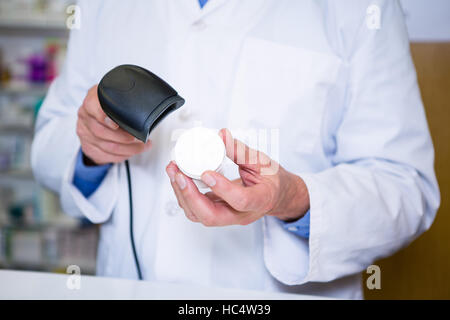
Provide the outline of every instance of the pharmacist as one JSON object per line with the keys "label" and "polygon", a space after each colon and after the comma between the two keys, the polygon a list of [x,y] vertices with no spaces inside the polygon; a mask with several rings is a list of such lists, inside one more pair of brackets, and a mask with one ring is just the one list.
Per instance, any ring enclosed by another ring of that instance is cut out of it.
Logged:
{"label": "pharmacist", "polygon": [[[377,259],[391,254],[409,243],[431,226],[441,200],[433,168],[434,152],[417,83],[401,9],[397,1],[347,1],[337,4],[333,1],[295,1],[185,0],[155,1],[141,0],[132,3],[116,1],[80,1],[81,29],[71,31],[66,64],[61,74],[52,84],[38,117],[32,151],[32,164],[35,176],[42,184],[59,193],[64,211],[101,225],[96,272],[101,276],[138,278],[129,235],[129,203],[124,160],[129,159],[131,165],[136,249],[144,279],[214,286],[313,294],[349,298],[362,298],[361,272]],[[136,141],[104,115],[100,107],[95,87],[106,72],[119,64],[135,64],[153,71],[173,86],[186,100],[186,105],[168,116],[152,133],[147,144]],[[205,196],[170,160],[175,139],[179,130],[199,125],[212,128],[226,128],[220,136],[250,151],[258,148],[245,132],[253,128],[275,143],[261,153],[257,164],[227,164],[224,174],[206,173],[201,177],[213,190]],[[260,173],[265,164],[280,166],[269,175]]]}

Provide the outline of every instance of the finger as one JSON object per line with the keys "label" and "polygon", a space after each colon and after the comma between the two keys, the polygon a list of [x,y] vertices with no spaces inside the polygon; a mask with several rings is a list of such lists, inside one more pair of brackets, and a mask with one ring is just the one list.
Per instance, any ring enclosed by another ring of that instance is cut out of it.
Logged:
{"label": "finger", "polygon": [[235,210],[223,201],[214,202],[207,196],[201,193],[191,179],[187,177],[180,171],[176,165],[172,162],[169,166],[176,170],[178,170],[175,176],[176,187],[180,192],[180,196],[187,207],[196,215],[200,222],[206,226],[210,226],[241,225],[245,225],[259,218],[256,213],[242,213]]}
{"label": "finger", "polygon": [[178,200],[180,206],[183,210],[187,218],[193,222],[198,222],[200,221],[196,215],[192,212],[190,208],[186,203],[177,184],[178,183],[173,182],[175,183],[171,183],[173,189],[175,193]]}
{"label": "finger", "polygon": [[89,143],[82,143],[81,146],[82,152],[98,165],[102,165],[112,163],[120,163],[127,159],[125,158],[127,157],[122,157],[113,155],[106,153],[94,145]]}
{"label": "finger", "polygon": [[116,128],[116,125],[114,123],[114,128],[112,129],[103,121],[98,121],[98,119],[88,113],[88,108],[83,105],[78,111],[78,118],[82,120],[87,126],[93,134],[100,138],[113,141],[113,142],[128,143],[138,142],[139,140],[121,128]]}
{"label": "finger", "polygon": [[151,148],[151,141],[149,141],[145,144],[141,142],[134,144],[124,144],[103,140],[98,139],[94,139],[92,143],[105,152],[117,156],[121,156],[130,157],[134,155],[140,154]]}
{"label": "finger", "polygon": [[225,201],[213,192],[208,192],[204,194],[207,197],[212,201],[214,202],[218,202]]}
{"label": "finger", "polygon": [[250,213],[243,213],[236,210],[224,201],[213,201],[198,190],[197,186],[193,183],[192,179],[187,178],[181,171],[177,173],[176,179],[178,184],[178,179],[184,177],[186,180],[186,184],[184,188],[180,188],[181,192],[186,204],[196,215],[202,224],[206,226],[222,226],[240,224],[246,224],[250,223],[249,216]]}
{"label": "finger", "polygon": [[261,167],[270,166],[271,160],[267,155],[262,152],[256,150],[251,148],[241,141],[233,138],[231,132],[227,129],[221,129],[219,133],[225,145],[227,157],[241,167],[245,167],[246,169],[251,170],[255,172],[260,173]]}
{"label": "finger", "polygon": [[255,221],[260,218],[264,214],[256,212],[239,212],[230,207],[225,201],[213,192],[208,192],[204,195],[216,204],[216,206],[225,206],[229,212],[230,217],[227,223],[223,223],[220,225],[247,225]]}
{"label": "finger", "polygon": [[191,211],[190,207],[186,204],[184,199],[178,186],[176,182],[171,182],[171,185],[173,189],[175,194],[178,201],[179,206],[182,208],[185,214],[188,219],[194,222],[199,222],[199,220],[195,214]]}
{"label": "finger", "polygon": [[261,183],[255,184],[251,186],[245,186],[232,182],[219,173],[212,171],[206,171],[201,177],[203,182],[208,185],[215,194],[229,204],[231,207],[240,212],[248,212],[252,211],[263,212],[269,211],[274,198],[272,194],[271,189],[268,185]]}
{"label": "finger", "polygon": [[[257,212],[241,212],[237,211],[231,207],[222,199],[213,193],[211,192],[204,195],[199,192],[192,180],[186,177],[188,180],[183,190],[181,190],[176,182],[174,188],[179,191],[179,197],[183,200],[181,200],[187,207],[187,212],[195,213],[199,221],[206,226],[246,225],[253,222],[263,216]],[[193,198],[197,196],[207,198],[211,204],[206,204],[205,206],[199,201],[193,201]],[[239,184],[240,180],[234,180],[232,184]],[[184,174],[178,170],[179,176]],[[193,195],[189,194],[192,189]],[[211,206],[205,210],[204,210],[205,207]],[[175,179],[179,178],[177,175]]]}
{"label": "finger", "polygon": [[139,143],[140,141],[130,134],[124,130],[120,128],[116,130],[111,129],[105,125],[99,122],[93,117],[88,117],[83,120],[88,128],[95,137],[113,142],[126,144]]}
{"label": "finger", "polygon": [[[218,195],[213,192],[208,192],[204,194],[211,200],[214,202],[224,202],[224,200],[218,196]],[[242,186],[244,185],[241,179],[235,179],[231,181],[231,183]]]}
{"label": "finger", "polygon": [[111,129],[115,130],[120,127],[108,117],[104,112],[101,107],[100,103],[98,99],[97,88],[98,86],[96,85],[89,90],[82,107],[86,109],[87,114],[94,118],[99,122],[104,124]]}
{"label": "finger", "polygon": [[175,188],[179,191],[179,195],[186,206],[199,220],[203,224],[206,226],[213,226],[221,224],[219,220],[215,218],[219,215],[213,202],[204,195],[200,193],[197,187],[191,179],[186,176],[178,169],[175,176]]}
{"label": "finger", "polygon": [[177,172],[177,168],[172,162],[166,167],[166,171],[170,179],[171,185],[177,198],[178,204],[183,210],[185,213],[186,217],[190,220],[194,222],[199,222],[199,220],[194,213],[192,213],[190,209],[185,203],[178,186],[175,181],[175,176]]}
{"label": "finger", "polygon": [[145,144],[139,141],[135,143],[131,144],[125,144],[117,143],[105,140],[95,137],[85,123],[81,121],[78,124],[81,129],[79,135],[81,139],[95,146],[100,149],[105,153],[110,154],[115,156],[124,157],[128,158],[136,154],[142,153],[150,148],[152,143],[150,139]]}

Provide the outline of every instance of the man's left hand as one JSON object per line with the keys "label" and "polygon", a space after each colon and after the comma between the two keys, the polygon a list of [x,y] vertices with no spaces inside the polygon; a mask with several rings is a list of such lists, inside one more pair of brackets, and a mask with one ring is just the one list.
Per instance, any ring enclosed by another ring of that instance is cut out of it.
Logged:
{"label": "man's left hand", "polygon": [[184,211],[188,219],[194,222],[199,222],[206,226],[247,225],[266,215],[274,216],[285,221],[294,221],[302,217],[309,209],[309,196],[307,188],[303,180],[298,176],[287,171],[264,153],[251,149],[240,141],[233,138],[228,130],[222,129],[219,133],[225,144],[227,156],[239,166],[240,179],[231,181],[215,171],[207,171],[202,174],[202,181],[211,188],[212,192],[202,194],[192,180],[181,172],[174,162],[169,163],[166,169],[180,206]]}

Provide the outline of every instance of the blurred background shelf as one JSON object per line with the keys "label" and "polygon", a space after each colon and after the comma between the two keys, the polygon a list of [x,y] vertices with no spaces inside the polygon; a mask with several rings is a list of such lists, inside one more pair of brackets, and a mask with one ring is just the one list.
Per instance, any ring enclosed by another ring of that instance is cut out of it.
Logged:
{"label": "blurred background shelf", "polygon": [[2,15],[0,13],[0,29],[13,29],[26,30],[32,32],[36,30],[42,32],[47,30],[51,31],[55,31],[68,32],[65,24],[65,17],[58,16],[56,17],[51,17],[43,15],[42,16],[36,15],[28,15],[30,16],[23,15],[14,17]]}
{"label": "blurred background shelf", "polygon": [[[8,179],[26,181],[34,182],[34,177],[32,172],[31,169],[27,169],[29,170],[20,170],[0,171],[0,179],[2,182],[8,180]],[[1,181],[0,184],[1,186]]]}
{"label": "blurred background shelf", "polygon": [[98,227],[83,219],[70,217],[62,212],[57,195],[38,185],[34,178],[30,165],[31,146],[36,116],[52,80],[57,76],[64,60],[69,31],[66,26],[67,15],[66,8],[75,2],[70,0],[0,0],[0,268],[57,272],[65,272],[68,265],[79,265],[83,274],[95,274]]}
{"label": "blurred background shelf", "polygon": [[0,35],[12,37],[30,36],[43,37],[47,36],[58,37],[67,37],[69,33],[66,25],[66,21],[68,16],[65,11],[68,5],[75,1],[56,0],[52,1],[44,0],[0,0]]}
{"label": "blurred background shelf", "polygon": [[44,84],[38,84],[20,83],[18,84],[10,83],[6,85],[0,85],[0,95],[34,95],[43,96],[47,93],[48,87],[48,85]]}
{"label": "blurred background shelf", "polygon": [[33,135],[34,128],[32,127],[34,126],[16,125],[1,125],[0,128],[0,135],[3,134],[10,134],[29,135]]}
{"label": "blurred background shelf", "polygon": [[68,30],[65,26],[58,23],[51,22],[49,23],[26,22],[12,21],[0,21],[0,36],[8,38],[23,38],[27,37],[40,38],[44,37],[61,38],[67,38],[69,34]]}
{"label": "blurred background shelf", "polygon": [[70,265],[78,265],[82,270],[84,274],[95,274],[95,265],[96,245],[98,234],[97,226],[88,224],[84,224],[79,220],[68,217],[64,217],[58,221],[53,220],[46,223],[36,223],[0,226],[0,243],[4,248],[3,259],[0,259],[0,267],[26,270],[32,270],[53,271],[64,270]]}

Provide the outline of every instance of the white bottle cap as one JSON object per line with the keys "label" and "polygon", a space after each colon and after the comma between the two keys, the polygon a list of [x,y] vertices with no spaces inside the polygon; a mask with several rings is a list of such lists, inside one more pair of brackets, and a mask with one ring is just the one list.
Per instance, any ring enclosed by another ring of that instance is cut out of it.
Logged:
{"label": "white bottle cap", "polygon": [[177,165],[184,174],[194,179],[200,180],[202,174],[206,171],[219,171],[225,158],[226,153],[224,143],[216,131],[202,127],[195,127],[184,132],[177,140],[174,150],[174,158]]}

